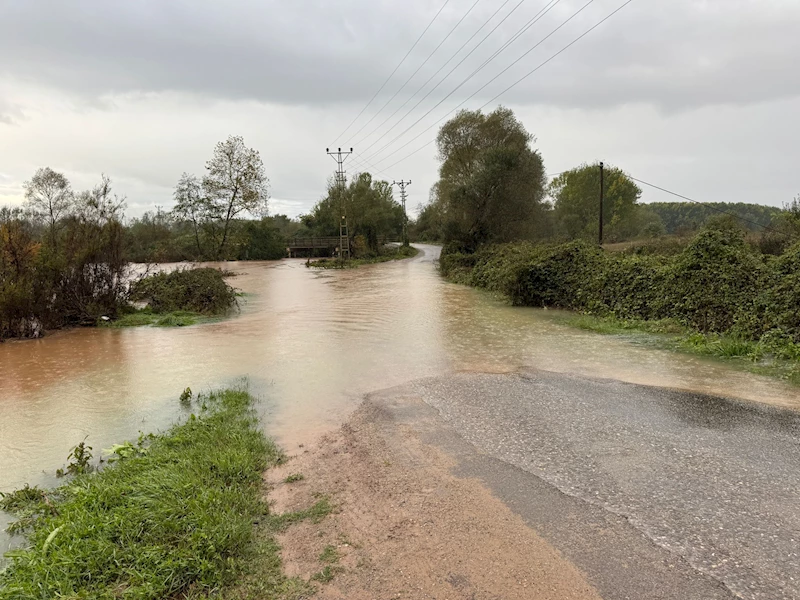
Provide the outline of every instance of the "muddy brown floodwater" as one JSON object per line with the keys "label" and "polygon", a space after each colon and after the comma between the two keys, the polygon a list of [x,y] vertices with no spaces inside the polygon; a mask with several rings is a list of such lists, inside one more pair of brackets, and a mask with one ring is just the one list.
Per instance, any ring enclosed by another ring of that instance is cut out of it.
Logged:
{"label": "muddy brown floodwater", "polygon": [[[342,271],[307,270],[302,260],[224,264],[239,275],[230,281],[245,294],[240,313],[231,319],[182,329],[79,329],[50,335],[40,340],[0,344],[0,490],[12,490],[27,482],[48,485],[73,446],[85,438],[97,454],[110,444],[167,426],[183,416],[177,397],[186,386],[198,392],[248,378],[252,390],[264,400],[261,407],[267,432],[287,447],[305,442],[340,425],[358,405],[364,394],[422,378],[458,371],[509,372],[528,367],[729,396],[792,407],[800,406],[797,389],[777,381],[736,370],[721,362],[646,347],[624,338],[607,337],[562,326],[556,312],[509,306],[483,292],[444,282],[436,272],[437,247],[419,246],[424,252],[415,259]],[[3,537],[0,550],[9,542]]]}

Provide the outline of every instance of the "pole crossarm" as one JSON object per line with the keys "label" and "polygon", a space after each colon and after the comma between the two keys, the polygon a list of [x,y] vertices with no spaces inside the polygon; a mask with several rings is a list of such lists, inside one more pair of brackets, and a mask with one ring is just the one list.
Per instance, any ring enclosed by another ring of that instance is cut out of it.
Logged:
{"label": "pole crossarm", "polygon": [[400,193],[403,211],[402,241],[403,245],[408,245],[409,242],[407,230],[408,218],[406,208],[407,194],[406,187],[411,185],[411,180],[407,181],[399,180],[401,181],[393,181],[392,186],[397,185],[400,189]]}
{"label": "pole crossarm", "polygon": [[338,250],[340,262],[344,263],[345,260],[350,258],[350,252],[349,233],[347,224],[345,196],[346,190],[346,172],[344,169],[344,163],[353,152],[353,148],[343,152],[341,148],[331,152],[330,148],[326,148],[326,153],[334,159],[337,163],[336,180],[336,184],[340,192],[339,246]]}

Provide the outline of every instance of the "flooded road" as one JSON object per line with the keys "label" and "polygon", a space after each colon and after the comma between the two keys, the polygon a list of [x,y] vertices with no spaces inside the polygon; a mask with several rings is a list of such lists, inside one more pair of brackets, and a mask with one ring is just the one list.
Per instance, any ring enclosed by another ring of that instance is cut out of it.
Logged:
{"label": "flooded road", "polygon": [[439,249],[422,245],[425,254],[411,260],[341,271],[309,271],[302,260],[224,264],[239,275],[230,282],[246,294],[239,315],[223,321],[181,329],[84,329],[59,333],[40,340],[0,344],[0,490],[11,490],[27,482],[50,485],[55,468],[63,465],[70,448],[86,437],[96,454],[113,443],[165,427],[183,415],[177,397],[187,385],[196,392],[246,379],[261,398],[266,431],[290,450],[342,422],[368,392],[454,371],[510,372],[527,367],[728,396],[791,407],[800,407],[798,390],[777,381],[738,371],[712,360],[643,347],[624,339],[605,337],[560,325],[555,312],[511,307],[480,291],[447,283],[438,276],[434,262]]}

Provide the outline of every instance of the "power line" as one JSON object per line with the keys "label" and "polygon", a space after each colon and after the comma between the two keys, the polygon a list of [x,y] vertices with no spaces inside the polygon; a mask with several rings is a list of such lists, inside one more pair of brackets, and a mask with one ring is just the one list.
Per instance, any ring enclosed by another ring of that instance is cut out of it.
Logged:
{"label": "power line", "polygon": [[368,171],[373,172],[380,173],[388,178],[390,176],[386,172],[378,168],[373,164],[366,160],[360,155],[357,154],[354,158],[357,162],[362,164],[355,166],[358,168],[364,169],[364,171]]}
{"label": "power line", "polygon": [[[363,150],[366,152],[404,120],[410,114],[445,81],[449,78],[449,76],[491,36],[526,0],[520,0],[508,14],[474,47],[461,60],[458,64],[454,67],[421,99],[393,125],[366,148]],[[367,136],[368,137],[377,131],[377,128]]]}
{"label": "power line", "polygon": [[[449,115],[463,105],[470,99],[476,95],[514,66],[558,31],[592,4],[596,0],[590,0],[553,30],[536,44],[528,50],[482,86],[461,103],[454,109],[447,114]],[[371,158],[383,151],[409,131],[446,100],[469,80],[478,71],[475,71],[463,81],[446,96],[443,98],[423,115],[413,124],[400,134],[394,138],[371,156]],[[442,120],[442,118],[433,125],[424,130],[417,137],[429,129]],[[388,155],[390,156],[400,150],[400,148],[394,151]],[[548,11],[556,4],[551,4],[547,10]],[[557,54],[546,61],[552,60]],[[546,63],[544,63],[536,68],[538,69]],[[629,3],[634,0],[628,0]]]}
{"label": "power line", "polygon": [[392,78],[424,36],[450,1],[451,0],[445,0],[444,3],[436,14],[405,55],[382,85],[365,106],[361,110],[353,120],[336,138],[337,142],[361,116],[364,112],[372,103]]}
{"label": "power line", "polygon": [[[536,72],[566,50],[572,46],[632,2],[634,0],[629,0],[603,19],[586,31],[542,63],[512,84],[491,100],[480,107],[481,109],[485,107],[496,100],[511,89]],[[435,126],[466,103],[470,99],[480,91],[479,89],[459,105],[405,144],[377,162],[381,162],[405,147]],[[433,139],[410,153],[386,168],[389,169],[401,163],[437,140]]]}
{"label": "power line", "polygon": [[363,138],[359,141],[364,141],[379,130],[401,110],[437,76],[483,29],[511,0],[505,0],[502,5],[497,8],[494,12],[450,57],[447,61],[420,86],[410,97],[379,125]]}
{"label": "power line", "polygon": [[782,233],[777,230],[770,227],[728,211],[716,207],[706,202],[699,201],[678,193],[634,177],[626,173],[626,175],[629,179],[671,195],[696,204],[702,205],[711,210],[730,216],[734,217],[740,220],[762,228],[765,230],[775,233]]}
{"label": "power line", "polygon": [[477,68],[470,76],[471,77],[481,70],[498,55],[504,51],[509,46],[531,28],[534,24],[540,20],[541,16],[552,8],[562,0],[552,0],[552,4],[547,6],[531,19],[510,39]]}
{"label": "power line", "polygon": [[481,0],[476,0],[456,24],[414,72],[386,103],[357,131],[352,136],[354,139],[362,131],[392,102],[433,56],[450,37],[472,11]]}

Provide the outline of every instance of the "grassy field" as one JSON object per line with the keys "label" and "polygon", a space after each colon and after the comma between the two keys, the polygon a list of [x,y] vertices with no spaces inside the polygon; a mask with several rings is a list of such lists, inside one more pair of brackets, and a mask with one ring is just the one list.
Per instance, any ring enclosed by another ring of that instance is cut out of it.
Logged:
{"label": "grassy field", "polygon": [[63,486],[49,491],[30,487],[2,496],[0,508],[17,516],[16,531],[27,535],[28,547],[7,553],[11,563],[0,575],[0,600],[16,600],[60,598],[124,599],[199,598],[295,598],[314,591],[311,582],[284,577],[274,533],[302,519],[320,520],[332,510],[325,497],[304,511],[280,515],[270,515],[261,478],[264,470],[285,460],[281,451],[261,433],[252,408],[253,399],[245,389],[229,389],[186,401],[195,411],[186,422],[158,435],[141,436],[137,444],[125,443],[114,447],[107,462],[96,472],[85,460]]}

